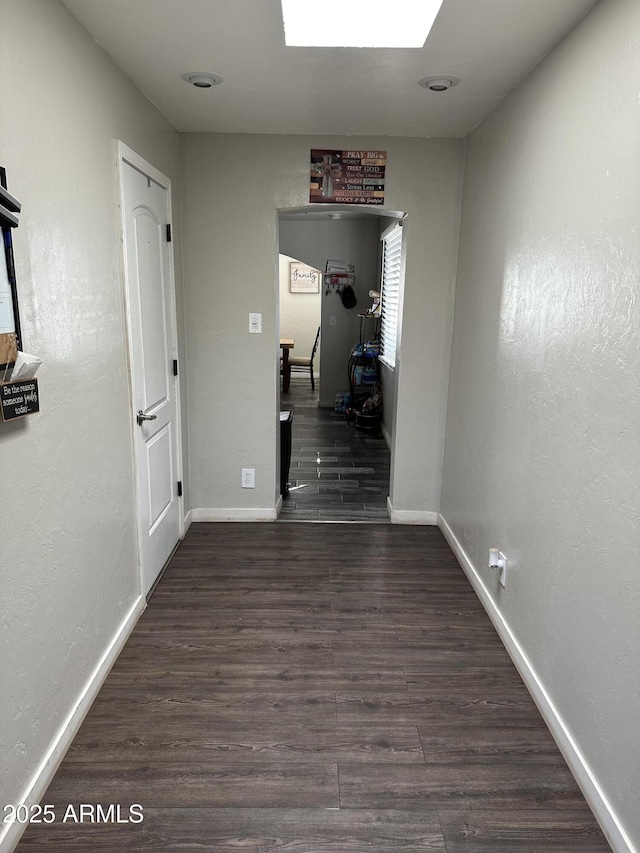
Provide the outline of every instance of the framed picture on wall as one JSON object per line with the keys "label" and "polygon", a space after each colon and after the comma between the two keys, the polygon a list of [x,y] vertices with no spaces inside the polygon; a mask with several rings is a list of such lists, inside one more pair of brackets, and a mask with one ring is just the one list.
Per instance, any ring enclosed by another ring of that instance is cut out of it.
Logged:
{"label": "framed picture on wall", "polygon": [[290,264],[290,293],[319,293],[321,284],[322,273],[318,270],[303,263],[291,261]]}

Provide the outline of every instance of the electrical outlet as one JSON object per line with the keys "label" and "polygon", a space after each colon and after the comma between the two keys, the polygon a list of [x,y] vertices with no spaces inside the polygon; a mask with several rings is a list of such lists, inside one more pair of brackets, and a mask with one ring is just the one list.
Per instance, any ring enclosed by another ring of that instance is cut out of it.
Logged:
{"label": "electrical outlet", "polygon": [[249,313],[249,333],[260,334],[262,333],[262,317],[261,313]]}
{"label": "electrical outlet", "polygon": [[500,584],[504,589],[506,586],[508,561],[506,556],[502,554],[502,560],[501,571],[499,579]]}
{"label": "electrical outlet", "polygon": [[255,469],[243,468],[242,471],[242,480],[241,482],[242,488],[255,488]]}
{"label": "electrical outlet", "polygon": [[501,570],[500,573],[499,581],[502,587],[506,587],[506,583],[508,562],[507,556],[497,548],[490,548],[489,555],[489,567]]}

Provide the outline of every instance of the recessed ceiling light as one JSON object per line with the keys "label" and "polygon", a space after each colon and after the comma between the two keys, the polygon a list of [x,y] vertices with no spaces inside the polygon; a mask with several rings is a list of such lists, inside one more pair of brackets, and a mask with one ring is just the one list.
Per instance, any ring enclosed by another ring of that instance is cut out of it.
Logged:
{"label": "recessed ceiling light", "polygon": [[445,91],[456,85],[460,82],[460,78],[452,75],[434,75],[421,79],[417,84],[431,91],[438,92]]}
{"label": "recessed ceiling light", "polygon": [[212,72],[187,72],[181,75],[182,79],[190,83],[197,88],[210,88],[223,82],[222,76]]}
{"label": "recessed ceiling light", "polygon": [[285,44],[289,46],[330,47],[409,48],[422,48],[444,0],[394,0],[391,6],[387,0],[325,0],[319,5],[311,0],[281,0],[285,33]]}

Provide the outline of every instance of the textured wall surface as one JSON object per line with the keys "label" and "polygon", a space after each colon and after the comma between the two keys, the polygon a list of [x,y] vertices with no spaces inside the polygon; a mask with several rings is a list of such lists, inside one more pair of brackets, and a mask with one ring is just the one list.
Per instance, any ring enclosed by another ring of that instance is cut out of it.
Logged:
{"label": "textured wall surface", "polygon": [[[640,117],[637,82],[640,78],[640,7],[635,0],[609,0],[599,5],[468,139],[441,511],[483,577],[623,823],[640,846],[640,532],[638,526],[640,470],[640,326],[639,279]],[[485,568],[490,546],[498,546],[510,557],[512,567],[506,590],[499,587],[496,574]]]}
{"label": "textured wall surface", "polygon": [[177,181],[177,134],[113,65],[57,0],[23,0],[2,5],[0,36],[0,161],[7,169],[10,190],[24,205],[14,242],[25,350],[45,360],[39,372],[41,412],[20,422],[0,426],[0,460],[3,509],[0,516],[0,803],[16,803],[139,592],[127,360],[125,347],[114,138],[120,138]]}
{"label": "textured wall surface", "polygon": [[[276,367],[277,211],[308,204],[309,149],[319,146],[338,149],[355,144],[354,138],[287,136],[183,134],[181,140],[185,221],[184,236],[187,330],[189,363],[191,468],[194,508],[259,508],[275,506],[276,487],[277,372]],[[398,435],[391,488],[399,508],[437,511],[439,507],[452,310],[463,142],[457,140],[379,139],[360,139],[361,146],[388,150],[386,207],[407,212],[408,251],[402,360],[399,370]],[[256,490],[240,489],[241,467],[256,467]],[[249,311],[263,313],[263,336],[247,334]]]}

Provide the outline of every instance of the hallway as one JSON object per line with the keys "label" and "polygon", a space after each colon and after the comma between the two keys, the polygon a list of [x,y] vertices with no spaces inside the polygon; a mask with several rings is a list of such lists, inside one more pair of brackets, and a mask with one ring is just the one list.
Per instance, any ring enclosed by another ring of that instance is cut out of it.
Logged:
{"label": "hallway", "polygon": [[[421,850],[449,853],[602,853],[610,849],[520,678],[438,528],[339,524],[199,524],[191,527],[96,700],[42,802],[54,807],[56,821],[30,825],[17,851],[98,853],[250,850],[349,853]],[[120,804],[122,824],[62,821],[69,804]],[[141,804],[145,819],[137,825],[126,821],[131,803]]]}
{"label": "hallway", "polygon": [[293,411],[291,468],[289,474],[290,490],[279,517],[280,521],[315,521],[388,522],[387,499],[389,488],[390,452],[380,432],[360,429],[333,410],[317,406],[317,390],[312,392],[308,375],[293,374],[288,393],[281,393],[281,409]]}

